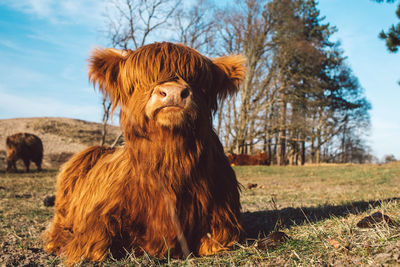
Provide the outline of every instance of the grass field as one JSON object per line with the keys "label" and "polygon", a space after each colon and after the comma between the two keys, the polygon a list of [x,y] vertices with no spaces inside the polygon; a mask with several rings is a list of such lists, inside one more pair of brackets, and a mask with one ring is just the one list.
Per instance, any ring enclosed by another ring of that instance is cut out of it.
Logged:
{"label": "grass field", "polygon": [[[279,265],[298,266],[314,266],[395,265],[400,263],[400,176],[400,163],[380,165],[330,165],[295,167],[270,167],[266,166],[234,167],[238,177],[243,186],[241,196],[244,226],[248,234],[247,243],[237,245],[234,250],[213,256],[198,258],[190,257],[184,260],[168,259],[157,259],[146,255],[139,258],[129,255],[125,259],[117,261],[109,258],[100,266],[154,265],[189,266],[207,265],[232,266],[274,266]],[[61,264],[60,258],[41,251],[40,234],[46,227],[53,213],[53,208],[43,206],[43,199],[48,195],[53,194],[57,170],[47,170],[42,172],[7,174],[0,169],[0,266],[52,266]],[[362,218],[378,211],[386,215],[394,222],[394,227],[385,223],[376,224],[370,228],[360,228],[356,225]],[[283,232],[290,238],[274,249],[261,248],[261,241],[270,232],[277,230]],[[247,183],[258,184],[254,189],[247,189]],[[84,263],[85,267],[92,264]]]}

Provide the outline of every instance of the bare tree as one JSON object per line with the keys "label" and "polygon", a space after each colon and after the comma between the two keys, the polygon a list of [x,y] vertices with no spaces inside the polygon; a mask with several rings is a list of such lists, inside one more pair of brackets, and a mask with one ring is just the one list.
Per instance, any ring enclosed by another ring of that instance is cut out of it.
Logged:
{"label": "bare tree", "polygon": [[277,93],[276,88],[271,86],[273,74],[269,53],[271,38],[271,24],[269,16],[264,12],[267,1],[248,0],[243,2],[238,2],[236,6],[218,12],[217,19],[219,22],[219,41],[224,53],[242,53],[246,55],[247,75],[242,86],[239,94],[228,99],[223,104],[223,108],[219,110],[217,125],[218,134],[227,136],[224,140],[230,140],[229,144],[224,144],[230,147],[230,149],[243,154],[248,148],[251,150],[254,144],[261,141],[264,129],[259,122],[264,119],[260,114],[266,111],[271,104],[276,101]]}
{"label": "bare tree", "polygon": [[[183,1],[179,0],[112,0],[105,16],[107,23],[107,35],[113,47],[125,49],[136,49],[150,42],[163,40],[179,42],[192,47],[209,56],[218,56],[226,54],[242,54],[246,55],[247,75],[238,94],[227,98],[221,105],[214,118],[214,126],[226,150],[239,153],[252,153],[256,150],[261,149],[268,153],[272,162],[282,165],[289,164],[304,164],[307,156],[312,162],[344,160],[363,160],[363,153],[367,153],[369,149],[363,149],[364,142],[355,133],[363,127],[357,122],[361,121],[368,126],[368,104],[361,93],[360,87],[344,65],[344,60],[338,44],[330,42],[329,38],[336,29],[321,23],[315,0],[247,0],[230,2],[228,6],[214,11],[214,7],[206,0]],[[103,99],[103,122],[104,136],[110,115],[107,99]]]}
{"label": "bare tree", "polygon": [[172,28],[171,26],[172,22],[176,17],[176,12],[183,0],[113,0],[108,8],[110,9],[105,15],[108,27],[108,36],[111,41],[111,45],[114,47],[126,49],[136,49],[152,41],[158,40],[159,38],[167,39]]}
{"label": "bare tree", "polygon": [[[178,8],[182,2],[181,0],[114,0],[110,2],[104,15],[107,27],[106,33],[111,43],[111,47],[126,49],[136,49],[162,36],[168,37],[166,35],[171,34],[173,27],[171,26],[174,19],[176,19]],[[104,95],[102,102],[103,109],[101,145],[105,143],[107,132],[107,125],[112,115],[111,101]],[[113,147],[122,136],[122,132],[114,141],[112,145]]]}
{"label": "bare tree", "polygon": [[109,101],[108,101],[106,97],[103,97],[102,102],[103,109],[102,128],[102,133],[101,138],[100,145],[104,145],[106,141],[107,131],[107,123],[109,120],[110,115],[111,111],[112,103]]}
{"label": "bare tree", "polygon": [[200,51],[205,54],[210,55],[214,54],[215,52],[213,45],[215,41],[216,27],[216,23],[213,17],[213,6],[206,0],[198,0],[190,7],[179,8],[175,19],[176,35],[177,41]]}

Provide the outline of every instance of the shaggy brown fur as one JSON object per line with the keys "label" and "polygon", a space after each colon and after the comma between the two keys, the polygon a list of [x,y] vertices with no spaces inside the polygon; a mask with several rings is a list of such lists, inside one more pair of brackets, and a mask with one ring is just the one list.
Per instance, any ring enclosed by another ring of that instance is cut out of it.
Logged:
{"label": "shaggy brown fur", "polygon": [[33,161],[36,165],[38,170],[40,171],[43,157],[43,146],[40,138],[35,135],[28,133],[16,133],[6,138],[6,150],[7,172],[16,172],[17,170],[16,163],[18,159],[22,159],[24,163],[26,172],[29,172],[30,161]]}
{"label": "shaggy brown fur", "polygon": [[109,248],[114,256],[122,255],[124,250],[134,249],[135,254],[147,253],[161,258],[169,253],[175,257],[187,256],[191,252],[197,255],[209,255],[228,248],[241,239],[243,232],[240,220],[239,186],[233,170],[224,154],[222,145],[212,128],[212,112],[217,109],[217,101],[236,91],[245,74],[243,56],[228,56],[209,60],[194,50],[183,45],[168,43],[155,43],[132,51],[119,52],[114,49],[99,49],[94,51],[90,60],[89,73],[90,80],[99,86],[101,91],[111,98],[115,107],[121,106],[120,122],[126,139],[125,147],[111,150],[103,147],[91,147],[76,155],[64,165],[58,178],[54,219],[44,235],[46,251],[59,253],[66,258],[67,263],[74,263],[84,259],[99,261],[104,259]]}
{"label": "shaggy brown fur", "polygon": [[263,152],[261,152],[255,155],[240,154],[228,153],[227,156],[229,161],[233,166],[238,165],[268,165],[270,164],[268,155]]}

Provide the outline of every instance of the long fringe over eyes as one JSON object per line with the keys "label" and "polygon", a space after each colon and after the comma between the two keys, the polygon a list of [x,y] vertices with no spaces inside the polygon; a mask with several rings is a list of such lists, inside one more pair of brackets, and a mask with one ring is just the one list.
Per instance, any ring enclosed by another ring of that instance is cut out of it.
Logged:
{"label": "long fringe over eyes", "polygon": [[[212,80],[212,72],[211,68],[212,62],[193,49],[183,45],[168,43],[157,43],[141,47],[129,56],[126,62],[124,78],[129,78],[133,73],[133,85],[135,80],[146,86],[174,80],[182,79],[190,85],[194,85],[201,88],[206,88],[210,87]],[[129,74],[133,70],[135,71]]]}

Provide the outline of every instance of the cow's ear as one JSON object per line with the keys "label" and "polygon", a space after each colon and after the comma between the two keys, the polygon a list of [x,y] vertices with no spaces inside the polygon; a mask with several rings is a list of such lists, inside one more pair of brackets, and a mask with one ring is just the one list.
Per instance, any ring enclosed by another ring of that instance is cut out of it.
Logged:
{"label": "cow's ear", "polygon": [[131,50],[121,50],[110,48],[108,49],[98,48],[93,51],[89,61],[89,79],[95,86],[98,85],[101,92],[112,100],[113,105],[113,109],[120,104],[127,101],[131,90],[132,90],[129,79],[126,74],[125,66],[126,60],[132,52]]}
{"label": "cow's ear", "polygon": [[246,72],[245,62],[246,60],[244,56],[240,55],[232,55],[211,59],[216,67],[216,71],[215,80],[217,92],[216,91],[218,99],[222,99],[237,92],[242,81],[244,80]]}

